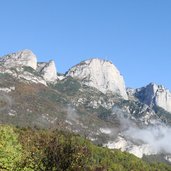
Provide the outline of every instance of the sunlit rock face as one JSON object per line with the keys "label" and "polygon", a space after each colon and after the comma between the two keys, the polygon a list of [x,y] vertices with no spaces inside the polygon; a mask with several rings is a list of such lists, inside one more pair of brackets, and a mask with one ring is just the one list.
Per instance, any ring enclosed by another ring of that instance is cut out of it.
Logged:
{"label": "sunlit rock face", "polygon": [[68,71],[67,76],[70,76],[79,79],[83,83],[86,85],[93,87],[106,94],[106,93],[110,92],[118,95],[125,99],[128,99],[125,87],[125,85],[123,77],[118,70],[112,63],[108,61],[96,58],[94,59],[87,60],[75,66]]}
{"label": "sunlit rock face", "polygon": [[[20,71],[20,77],[22,77],[26,79],[26,80],[30,80],[30,81],[35,79],[38,80],[39,83],[41,78],[42,79],[44,80],[41,80],[45,85],[46,83],[44,82],[53,82],[57,80],[57,73],[55,63],[54,61],[49,61],[48,63],[44,62],[40,63],[37,63],[37,58],[35,54],[32,51],[28,50],[23,50],[21,51],[17,51],[19,52],[9,54],[2,57],[0,59],[1,73],[3,69],[5,73],[6,72],[9,71],[6,69],[14,68]],[[30,67],[37,72],[38,72],[40,76],[36,75],[32,74],[34,73],[22,72],[23,69],[21,68],[27,66],[25,67]],[[31,76],[29,75],[30,73],[31,75]],[[15,74],[14,72],[13,75]],[[12,72],[11,70],[10,72]],[[32,78],[34,77],[34,79]]]}
{"label": "sunlit rock face", "polygon": [[57,78],[57,73],[55,63],[52,59],[51,61],[50,61],[47,63],[39,63],[38,65],[38,69],[37,69],[42,75],[44,79],[48,82],[54,82]]}
{"label": "sunlit rock face", "polygon": [[9,68],[23,66],[28,66],[34,69],[38,68],[37,67],[37,59],[35,55],[32,51],[28,50],[24,50],[14,53],[12,53],[2,57],[3,58],[0,58],[1,65],[2,63],[4,67]]}
{"label": "sunlit rock face", "polygon": [[163,87],[165,86],[154,84],[155,83],[151,83],[145,87],[142,88],[137,90],[136,95],[140,100],[142,102],[150,106],[155,106],[153,107],[157,106],[161,107],[166,110],[166,111],[171,112],[171,92],[165,88]]}

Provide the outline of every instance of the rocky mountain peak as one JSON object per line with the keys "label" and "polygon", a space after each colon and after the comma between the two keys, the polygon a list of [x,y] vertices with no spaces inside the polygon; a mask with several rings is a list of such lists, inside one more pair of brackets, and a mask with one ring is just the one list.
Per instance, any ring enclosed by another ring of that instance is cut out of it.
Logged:
{"label": "rocky mountain peak", "polygon": [[37,67],[37,59],[35,55],[32,51],[26,49],[26,50],[19,51],[15,53],[13,53],[6,55],[1,58],[0,57],[0,62],[7,68],[22,66],[28,66],[34,68],[32,69],[36,69]]}
{"label": "rocky mountain peak", "polygon": [[[37,58],[35,54],[30,50],[29,50],[25,49],[27,50],[17,51],[19,52],[9,54],[4,56],[0,58],[0,63],[2,68],[0,69],[4,68],[4,73],[5,71],[6,70],[8,72],[6,69],[14,68],[26,66],[26,67],[30,67],[36,71],[42,76],[41,79],[44,79],[44,82],[55,82],[53,81],[57,80],[57,73],[55,63],[53,60],[49,61],[48,63],[46,62],[37,63]],[[24,72],[20,74],[23,76]],[[39,77],[36,75],[34,75],[34,77]],[[25,79],[25,76],[24,77]]]}
{"label": "rocky mountain peak", "polygon": [[154,83],[151,83],[149,84],[145,87],[138,89],[137,90],[136,95],[139,99],[142,102],[150,106],[155,106],[153,107],[157,106],[161,107],[166,110],[166,111],[171,112],[171,92],[162,85],[158,85]]}
{"label": "rocky mountain peak", "polygon": [[91,87],[97,88],[100,91],[104,93],[111,92],[119,95],[123,98],[126,99],[128,98],[127,95],[125,87],[125,85],[123,77],[120,73],[119,71],[111,62],[104,60],[96,58],[92,58],[94,59],[87,60],[80,63],[70,69],[66,75],[69,76],[76,78],[82,81],[82,83]]}
{"label": "rocky mountain peak", "polygon": [[57,78],[57,73],[55,63],[53,60],[51,60],[47,63],[39,63],[38,66],[37,70],[42,74],[44,79],[49,82],[52,82],[56,80]]}

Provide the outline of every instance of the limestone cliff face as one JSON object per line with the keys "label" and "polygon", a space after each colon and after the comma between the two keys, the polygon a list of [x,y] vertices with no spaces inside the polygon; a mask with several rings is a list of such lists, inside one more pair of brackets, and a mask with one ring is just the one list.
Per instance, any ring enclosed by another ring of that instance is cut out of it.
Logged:
{"label": "limestone cliff face", "polygon": [[32,51],[28,50],[23,50],[18,52],[9,54],[4,56],[0,58],[0,62],[1,66],[5,69],[10,68],[16,68],[26,66],[33,68],[36,71],[43,77],[44,81],[48,82],[52,82],[56,80],[57,80],[57,73],[55,63],[54,61],[49,61],[48,63],[42,62],[44,63],[37,63],[37,58],[35,54]]}
{"label": "limestone cliff face", "polygon": [[44,79],[48,82],[55,82],[53,81],[57,80],[57,73],[55,63],[52,59],[51,61],[50,61],[47,63],[39,63],[38,66],[37,70],[41,73]]}
{"label": "limestone cliff face", "polygon": [[154,84],[155,83],[151,83],[145,87],[141,88],[142,89],[137,89],[136,95],[139,99],[142,102],[150,106],[157,106],[161,107],[166,110],[166,111],[171,112],[171,92],[164,87],[165,86]]}
{"label": "limestone cliff face", "polygon": [[66,76],[70,76],[80,80],[83,84],[96,88],[100,91],[104,93],[110,92],[116,94],[120,95],[122,98],[126,99],[128,98],[127,95],[125,87],[125,85],[123,77],[118,70],[112,63],[108,61],[95,58],[96,59],[92,59],[84,61],[70,69],[66,75]]}
{"label": "limestone cliff face", "polygon": [[12,53],[8,55],[4,56],[1,58],[0,59],[0,63],[3,64],[4,67],[8,68],[15,67],[24,66],[28,66],[34,69],[38,68],[37,67],[37,59],[35,55],[32,51],[28,50],[24,50],[14,53]]}

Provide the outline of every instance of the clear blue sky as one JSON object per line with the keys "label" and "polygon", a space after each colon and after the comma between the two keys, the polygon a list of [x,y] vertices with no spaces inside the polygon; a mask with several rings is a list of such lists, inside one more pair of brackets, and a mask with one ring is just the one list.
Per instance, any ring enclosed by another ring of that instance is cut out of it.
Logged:
{"label": "clear blue sky", "polygon": [[37,56],[39,61],[47,61],[51,59],[55,60],[58,72],[65,72],[67,69],[83,60],[94,57],[98,57],[110,60],[118,67],[125,79],[126,85],[130,87],[140,87],[151,82],[162,84],[171,90],[171,0],[0,0],[0,56],[23,49],[31,49]]}

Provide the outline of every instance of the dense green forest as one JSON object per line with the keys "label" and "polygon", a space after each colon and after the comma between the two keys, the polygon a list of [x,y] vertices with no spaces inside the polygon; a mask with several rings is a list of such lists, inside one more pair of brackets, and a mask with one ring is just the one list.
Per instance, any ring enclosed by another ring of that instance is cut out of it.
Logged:
{"label": "dense green forest", "polygon": [[17,128],[12,126],[6,125],[0,125],[0,171],[161,171],[171,171],[171,166],[165,164],[159,163],[148,163],[128,153],[117,150],[110,150],[106,148],[97,146],[92,143],[88,140],[75,134],[69,132],[57,130],[45,130],[26,128]]}

